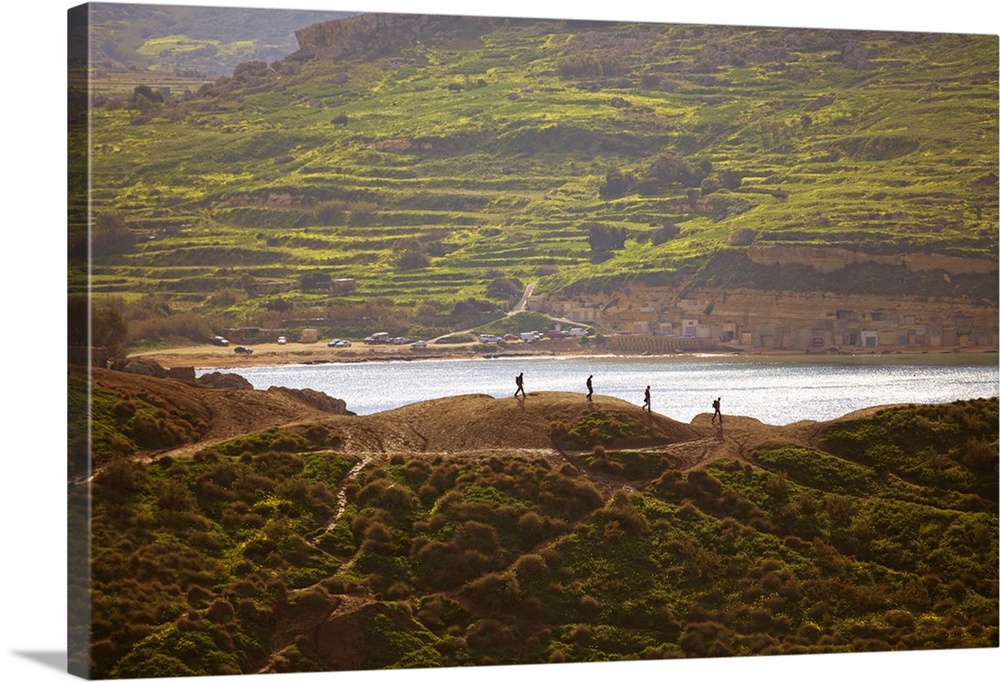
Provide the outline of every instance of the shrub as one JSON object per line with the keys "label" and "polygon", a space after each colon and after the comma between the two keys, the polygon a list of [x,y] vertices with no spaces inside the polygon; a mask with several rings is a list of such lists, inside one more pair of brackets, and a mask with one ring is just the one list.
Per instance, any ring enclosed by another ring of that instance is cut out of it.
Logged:
{"label": "shrub", "polygon": [[998,450],[996,442],[991,443],[979,438],[972,438],[966,443],[964,455],[962,457],[963,464],[970,469],[978,473],[988,473],[996,470],[998,461]]}
{"label": "shrub", "polygon": [[223,599],[216,599],[209,608],[207,615],[208,619],[217,623],[225,623],[231,621],[235,614],[235,611],[232,605],[227,601]]}
{"label": "shrub", "polygon": [[585,624],[581,624],[574,627],[570,634],[570,640],[578,646],[583,647],[588,646],[591,642],[593,638],[593,632],[590,626]]}
{"label": "shrub", "polygon": [[199,585],[194,585],[187,592],[187,603],[194,608],[203,608],[213,596],[213,594],[201,586]]}
{"label": "shrub", "polygon": [[402,270],[410,270],[424,268],[430,264],[430,260],[421,248],[417,247],[403,250],[399,255],[397,261],[397,266]]}
{"label": "shrub", "polygon": [[680,647],[688,656],[697,657],[720,657],[732,655],[732,633],[723,625],[715,621],[687,623],[680,637],[679,642]]}
{"label": "shrub", "polygon": [[605,523],[603,536],[605,541],[611,544],[616,544],[622,541],[625,536],[625,532],[622,528],[618,520],[612,520]]}
{"label": "shrub", "polygon": [[454,540],[457,547],[463,549],[472,549],[490,555],[499,551],[501,547],[499,534],[494,527],[477,521],[466,521],[457,528]]}
{"label": "shrub", "polygon": [[635,506],[632,497],[620,490],[614,494],[610,503],[601,513],[601,518],[606,521],[605,532],[605,537],[608,538],[609,527],[613,527],[623,533],[634,535],[641,535],[649,532],[649,524],[645,517]]}
{"label": "shrub", "polygon": [[291,477],[301,472],[304,467],[304,460],[297,455],[281,451],[263,453],[254,458],[254,468],[261,473],[269,478],[280,479]]}
{"label": "shrub", "polygon": [[599,614],[600,610],[600,605],[597,599],[589,595],[585,595],[580,598],[579,607],[580,611],[584,618],[591,620],[595,620]]}
{"label": "shrub", "polygon": [[459,590],[459,597],[465,602],[471,604],[473,609],[483,613],[498,614],[505,611],[516,611],[520,597],[520,588],[515,577],[506,574],[496,573],[489,573],[468,583]]}
{"label": "shrub", "polygon": [[514,642],[515,636],[512,629],[495,619],[487,618],[475,622],[466,629],[466,640],[470,649],[480,649],[507,646]]}
{"label": "shrub", "polygon": [[545,560],[539,554],[528,554],[520,557],[513,566],[513,570],[519,582],[524,584],[542,581],[549,575],[549,569]]}

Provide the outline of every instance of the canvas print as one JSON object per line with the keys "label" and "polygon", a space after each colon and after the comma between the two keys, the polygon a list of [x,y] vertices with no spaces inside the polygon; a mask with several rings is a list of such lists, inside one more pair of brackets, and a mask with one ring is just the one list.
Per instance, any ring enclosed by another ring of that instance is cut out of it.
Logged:
{"label": "canvas print", "polygon": [[91,2],[68,10],[68,351],[69,671],[93,679],[472,667],[502,665],[997,648],[998,635],[998,36],[994,35],[368,12],[332,5],[329,11]]}

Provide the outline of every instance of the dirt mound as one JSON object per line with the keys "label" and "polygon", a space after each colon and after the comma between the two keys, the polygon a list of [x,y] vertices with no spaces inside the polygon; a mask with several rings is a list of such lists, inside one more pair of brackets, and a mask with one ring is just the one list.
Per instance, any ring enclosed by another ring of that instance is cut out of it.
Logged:
{"label": "dirt mound", "polygon": [[[661,446],[702,436],[699,430],[615,398],[597,395],[590,403],[579,393],[537,392],[520,399],[512,397],[499,399],[480,394],[462,395],[420,402],[381,413],[326,423],[333,427],[345,450],[364,451],[457,452],[500,449],[546,449],[558,445],[567,449],[580,449],[591,445],[585,439],[581,441],[568,437],[572,428],[581,425],[585,435],[611,447]],[[595,429],[601,433],[590,434]]]}

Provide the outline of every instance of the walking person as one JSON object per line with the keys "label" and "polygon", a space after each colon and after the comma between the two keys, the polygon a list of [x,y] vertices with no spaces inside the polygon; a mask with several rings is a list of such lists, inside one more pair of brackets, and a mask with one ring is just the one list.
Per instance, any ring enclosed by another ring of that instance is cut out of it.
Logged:
{"label": "walking person", "polygon": [[516,397],[520,393],[522,397],[526,397],[523,385],[523,372],[520,372],[515,378],[517,389],[515,392],[514,397]]}
{"label": "walking person", "polygon": [[593,388],[592,381],[593,375],[591,375],[587,378],[586,385],[588,391],[587,396],[587,400],[592,402]]}
{"label": "walking person", "polygon": [[722,425],[721,402],[721,397],[718,397],[713,401],[712,406],[714,409],[714,413],[712,417],[712,422],[714,425],[716,417],[720,418],[719,419],[719,424]]}
{"label": "walking person", "polygon": [[643,408],[649,412],[651,412],[651,401],[650,386],[647,386],[645,390],[644,397],[644,401]]}

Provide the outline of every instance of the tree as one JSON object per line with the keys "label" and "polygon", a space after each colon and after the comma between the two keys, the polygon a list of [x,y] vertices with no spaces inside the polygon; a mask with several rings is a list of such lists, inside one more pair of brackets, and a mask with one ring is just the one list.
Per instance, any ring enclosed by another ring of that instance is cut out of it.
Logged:
{"label": "tree", "polygon": [[742,180],[741,176],[737,172],[730,170],[724,170],[719,175],[719,179],[723,187],[729,190],[735,190],[740,187]]}
{"label": "tree", "polygon": [[398,267],[403,270],[410,270],[423,268],[428,266],[430,261],[426,254],[423,246],[419,241],[412,239],[405,242],[400,252],[397,263]]}
{"label": "tree", "polygon": [[627,236],[627,230],[623,227],[608,227],[599,223],[588,223],[588,241],[592,252],[601,254],[606,253],[624,248],[625,240]]}
{"label": "tree", "polygon": [[122,214],[115,212],[97,214],[91,238],[91,246],[93,258],[97,259],[104,257],[128,252],[137,243],[137,238],[128,228]]}
{"label": "tree", "polygon": [[653,245],[659,245],[678,237],[680,233],[680,229],[672,221],[668,221],[652,235],[652,241]]}
{"label": "tree", "polygon": [[698,169],[682,156],[672,152],[667,152],[658,156],[650,165],[647,172],[649,179],[662,186],[678,185],[684,187],[696,186],[707,173],[703,169]]}
{"label": "tree", "polygon": [[308,272],[301,275],[300,285],[303,292],[316,291],[325,291],[329,290],[332,281],[331,277],[328,273],[320,272]]}
{"label": "tree", "polygon": [[120,311],[113,307],[105,305],[93,305],[86,294],[74,294],[68,298],[68,345],[72,347],[105,347],[111,357],[119,356],[128,333],[128,326]]}
{"label": "tree", "polygon": [[487,285],[486,294],[488,298],[512,301],[519,299],[524,289],[523,283],[519,279],[498,276]]}
{"label": "tree", "polygon": [[617,169],[611,169],[606,173],[605,182],[600,185],[599,190],[599,196],[602,198],[614,198],[623,196],[629,192],[631,186],[635,180],[633,176],[623,173]]}

